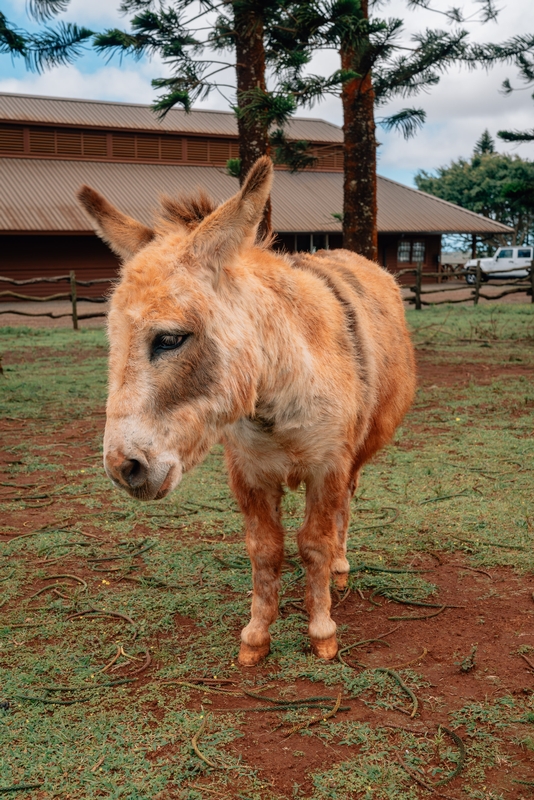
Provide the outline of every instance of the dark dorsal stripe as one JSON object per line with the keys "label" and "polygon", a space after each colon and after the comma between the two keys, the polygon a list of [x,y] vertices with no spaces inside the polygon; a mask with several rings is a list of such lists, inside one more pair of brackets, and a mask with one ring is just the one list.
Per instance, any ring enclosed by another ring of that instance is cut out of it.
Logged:
{"label": "dark dorsal stripe", "polygon": [[[362,345],[363,341],[360,331],[360,326],[356,306],[347,292],[346,283],[350,283],[341,276],[331,267],[323,263],[321,259],[316,259],[312,256],[292,257],[294,268],[306,270],[320,279],[327,287],[341,306],[346,320],[346,325],[349,335],[355,360],[358,366],[358,373],[364,384],[369,388],[369,369],[365,350]],[[355,282],[360,286],[360,293],[354,284],[351,288],[354,293],[365,295],[363,288],[355,276]]]}

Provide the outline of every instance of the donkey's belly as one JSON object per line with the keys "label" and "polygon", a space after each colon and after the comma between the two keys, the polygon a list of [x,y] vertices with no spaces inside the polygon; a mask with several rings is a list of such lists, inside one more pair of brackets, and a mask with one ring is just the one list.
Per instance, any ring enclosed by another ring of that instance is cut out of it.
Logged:
{"label": "donkey's belly", "polygon": [[241,469],[252,483],[259,482],[263,483],[266,474],[282,483],[286,483],[292,488],[297,486],[308,476],[323,465],[339,447],[340,433],[325,426],[295,429],[285,432],[265,429],[262,423],[247,419],[243,419],[226,429],[223,443],[230,448]]}

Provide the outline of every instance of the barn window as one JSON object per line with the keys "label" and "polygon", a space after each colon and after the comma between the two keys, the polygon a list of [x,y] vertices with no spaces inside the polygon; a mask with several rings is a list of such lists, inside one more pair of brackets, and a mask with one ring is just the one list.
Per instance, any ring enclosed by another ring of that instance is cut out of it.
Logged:
{"label": "barn window", "polygon": [[314,233],[312,239],[313,237],[313,251],[327,249],[327,235],[319,233]]}
{"label": "barn window", "polygon": [[66,131],[58,130],[56,135],[57,147],[57,155],[74,156],[78,156],[82,155],[82,136],[81,132],[65,130]]}
{"label": "barn window", "polygon": [[411,263],[417,263],[425,261],[425,241],[414,241],[412,244],[412,252]]}
{"label": "barn window", "polygon": [[411,255],[411,241],[401,240],[398,244],[397,261],[403,263],[409,263]]}
{"label": "barn window", "polygon": [[230,157],[230,151],[229,142],[225,141],[215,141],[210,143],[209,149],[210,159],[211,163],[225,164]]}
{"label": "barn window", "polygon": [[55,155],[56,151],[55,130],[51,129],[34,128],[30,128],[30,132],[29,136],[30,140],[30,153],[35,154],[50,154]]}
{"label": "barn window", "polygon": [[415,263],[424,262],[425,258],[425,241],[414,241],[403,239],[398,242],[397,262],[402,263]]}
{"label": "barn window", "polygon": [[117,134],[113,134],[112,145],[112,149],[113,157],[118,158],[131,160],[135,159],[135,136],[130,134],[123,135]]}
{"label": "barn window", "polygon": [[297,234],[296,239],[296,252],[311,252],[311,234]]}

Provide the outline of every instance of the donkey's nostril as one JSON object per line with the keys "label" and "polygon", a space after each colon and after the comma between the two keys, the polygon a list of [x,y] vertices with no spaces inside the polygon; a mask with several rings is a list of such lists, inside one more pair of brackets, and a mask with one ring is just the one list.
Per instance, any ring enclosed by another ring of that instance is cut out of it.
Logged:
{"label": "donkey's nostril", "polygon": [[143,485],[146,481],[148,473],[147,467],[137,460],[133,459],[127,459],[121,464],[120,471],[121,475],[125,482],[132,488],[138,488]]}

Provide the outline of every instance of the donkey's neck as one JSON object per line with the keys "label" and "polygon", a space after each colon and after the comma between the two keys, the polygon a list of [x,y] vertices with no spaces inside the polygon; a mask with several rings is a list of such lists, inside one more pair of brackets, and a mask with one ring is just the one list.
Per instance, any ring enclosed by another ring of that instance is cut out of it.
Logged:
{"label": "donkey's neck", "polygon": [[248,308],[249,322],[248,332],[256,354],[256,399],[254,418],[263,431],[271,433],[277,428],[293,427],[305,424],[309,409],[310,395],[314,390],[314,376],[317,366],[310,334],[314,325],[326,324],[316,298],[311,303],[308,289],[309,277],[294,269],[284,257],[260,251],[261,256],[257,260],[242,287],[242,300]]}

